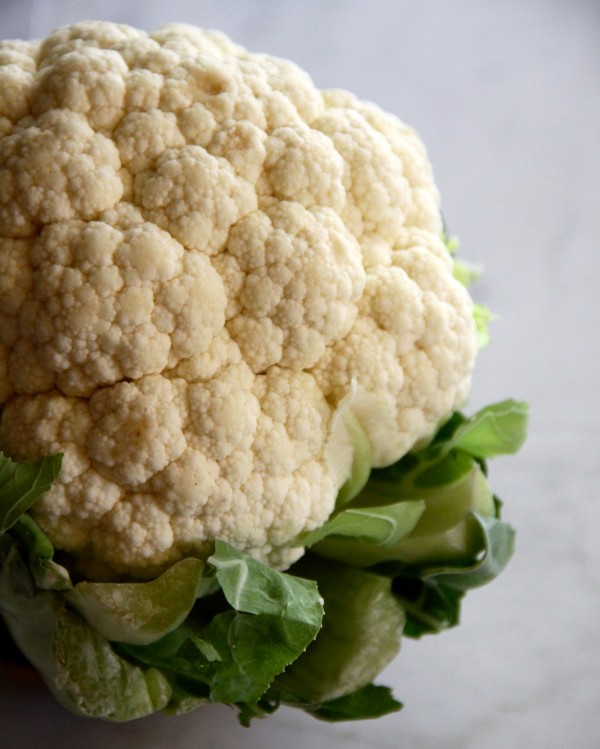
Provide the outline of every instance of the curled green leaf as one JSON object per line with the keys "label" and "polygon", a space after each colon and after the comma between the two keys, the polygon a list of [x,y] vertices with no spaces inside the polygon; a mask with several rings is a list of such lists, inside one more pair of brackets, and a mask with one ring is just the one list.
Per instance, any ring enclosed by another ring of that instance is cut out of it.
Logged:
{"label": "curled green leaf", "polygon": [[490,405],[480,410],[472,417],[466,420],[458,427],[448,444],[446,448],[458,448],[479,459],[487,459],[500,455],[514,454],[521,448],[526,438],[529,415],[529,408],[526,403],[509,399]]}
{"label": "curled green leaf", "polygon": [[171,689],[167,679],[160,671],[137,666],[120,657],[106,640],[95,632],[81,616],[67,607],[62,593],[37,590],[14,541],[6,535],[0,537],[0,612],[13,639],[30,663],[40,672],[50,690],[61,704],[76,714],[116,721],[123,721],[145,716],[162,709],[170,702]]}
{"label": "curled green leaf", "polygon": [[197,598],[214,592],[219,588],[214,578],[205,576],[205,563],[199,559],[187,558],[173,565],[154,581],[129,583],[107,583],[79,582],[66,596],[69,604],[81,614],[100,635],[111,641],[142,645],[159,639],[183,622],[191,610]]}
{"label": "curled green leaf", "polygon": [[477,525],[481,540],[482,550],[475,560],[469,564],[458,566],[447,565],[427,567],[422,570],[423,577],[436,579],[436,581],[454,589],[464,591],[481,586],[490,582],[504,570],[514,553],[516,533],[511,525],[495,517],[489,517],[473,514],[472,518]]}
{"label": "curled green leaf", "polygon": [[370,566],[384,560],[396,558],[399,543],[413,531],[425,509],[425,503],[421,499],[377,507],[353,508],[343,510],[324,525],[301,539],[301,543],[323,556],[345,562],[353,566]]}
{"label": "curled green leaf", "polygon": [[405,621],[404,610],[391,590],[391,579],[331,561],[326,562],[309,553],[293,569],[299,573],[317,581],[324,600],[325,612],[322,629],[309,647],[274,683],[284,702],[321,703],[348,695],[370,683],[397,654]]}
{"label": "curled green leaf", "polygon": [[72,586],[69,572],[66,568],[54,561],[54,548],[48,538],[30,516],[23,514],[10,529],[11,535],[18,540],[27,558],[30,571],[38,588],[45,590],[69,590]]}
{"label": "curled green leaf", "polygon": [[217,541],[215,545],[215,553],[207,560],[216,570],[216,577],[227,600],[234,610],[251,614],[280,616],[288,620],[295,620],[306,626],[307,634],[312,633],[312,639],[320,627],[323,613],[321,598],[315,582],[288,574],[279,572],[238,551],[225,542]]}
{"label": "curled green leaf", "polygon": [[9,530],[26,511],[44,494],[48,491],[60,472],[62,460],[62,454],[45,456],[35,463],[13,461],[0,452],[0,534]]}

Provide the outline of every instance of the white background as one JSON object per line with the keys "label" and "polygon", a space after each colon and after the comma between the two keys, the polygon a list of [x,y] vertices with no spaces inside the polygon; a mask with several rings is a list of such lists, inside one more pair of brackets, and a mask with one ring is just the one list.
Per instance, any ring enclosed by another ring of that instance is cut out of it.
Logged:
{"label": "white background", "polygon": [[417,128],[427,144],[443,199],[443,211],[452,231],[460,235],[463,255],[484,266],[485,274],[473,293],[497,313],[492,346],[480,354],[470,408],[509,396],[529,400],[533,413],[529,443],[518,457],[492,463],[492,484],[505,501],[505,516],[518,530],[518,551],[500,580],[467,598],[461,627],[438,637],[405,644],[401,655],[379,680],[393,686],[406,709],[379,721],[331,726],[285,708],[249,729],[240,728],[230,708],[212,706],[178,718],[158,716],[124,725],[95,723],[67,715],[42,690],[30,692],[17,683],[0,683],[0,745],[3,749],[54,748],[118,749],[199,748],[285,749],[289,747],[399,749],[509,749],[513,747],[598,749],[600,741],[600,347],[600,4],[594,0],[347,0],[273,0],[119,1],[0,0],[0,37],[43,37],[55,26],[86,18],[114,20],[150,30],[172,20],[223,30],[249,49],[291,58],[307,70],[319,87],[345,87],[393,112]]}

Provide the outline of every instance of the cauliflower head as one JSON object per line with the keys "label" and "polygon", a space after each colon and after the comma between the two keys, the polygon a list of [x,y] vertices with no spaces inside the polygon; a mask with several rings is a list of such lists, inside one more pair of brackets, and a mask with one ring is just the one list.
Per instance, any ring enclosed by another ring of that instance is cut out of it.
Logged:
{"label": "cauliflower head", "polygon": [[357,382],[366,398],[357,399],[353,410],[370,442],[375,466],[389,465],[427,437],[467,396],[477,346],[472,300],[453,276],[453,263],[443,241],[438,195],[425,151],[416,133],[397,119],[343,91],[318,91],[307,75],[290,62],[244,50],[219,33],[180,24],[167,25],[149,34],[121,24],[85,22],[57,29],[41,42],[0,41],[0,448],[14,458],[32,460],[50,452],[64,452],[63,471],[51,491],[31,510],[56,547],[72,555],[90,577],[150,577],[185,555],[207,556],[218,537],[282,569],[303,553],[294,544],[299,534],[322,525],[333,510],[337,493],[350,471],[351,455],[332,461],[329,450],[335,413]]}

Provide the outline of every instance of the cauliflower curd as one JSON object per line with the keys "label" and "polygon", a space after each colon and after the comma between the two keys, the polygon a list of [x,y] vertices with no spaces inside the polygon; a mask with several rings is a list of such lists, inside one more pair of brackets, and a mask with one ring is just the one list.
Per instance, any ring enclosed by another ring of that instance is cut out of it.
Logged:
{"label": "cauliflower curd", "polygon": [[374,409],[357,405],[355,413],[371,443],[374,466],[389,465],[434,432],[440,421],[464,403],[477,347],[472,300],[453,274],[453,263],[443,241],[438,195],[424,148],[415,132],[392,116],[341,91],[320,91],[293,63],[245,51],[220,34],[174,23],[149,34],[112,23],[84,22],[56,30],[41,42],[0,41],[0,448],[15,458],[33,460],[52,452],[64,452],[63,469],[53,488],[31,511],[56,547],[72,554],[90,577],[151,577],[185,555],[208,556],[217,537],[276,567],[287,568],[303,551],[293,545],[299,534],[321,526],[332,512],[337,493],[351,469],[347,455],[335,466],[328,457],[333,415],[356,383],[373,398]]}

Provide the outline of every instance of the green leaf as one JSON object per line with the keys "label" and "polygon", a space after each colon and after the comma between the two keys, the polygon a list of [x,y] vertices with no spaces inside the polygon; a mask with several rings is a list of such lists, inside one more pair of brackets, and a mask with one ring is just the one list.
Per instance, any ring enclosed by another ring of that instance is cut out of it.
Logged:
{"label": "green leaf", "polygon": [[297,623],[272,615],[254,615],[229,611],[215,617],[211,623],[202,631],[202,638],[210,642],[219,654],[219,659],[212,661],[210,679],[210,698],[217,703],[256,702],[267,689],[275,677],[301,653],[308,644],[306,636]]}
{"label": "green leaf", "polygon": [[37,588],[47,590],[69,590],[72,586],[69,572],[53,560],[54,550],[51,542],[31,517],[25,514],[21,516],[11,528],[10,534],[18,540],[27,557],[28,566]]}
{"label": "green leaf", "polygon": [[465,592],[450,587],[446,587],[434,578],[420,578],[400,574],[394,579],[393,590],[401,602],[405,610],[407,619],[404,631],[405,637],[418,638],[425,634],[434,634],[458,625],[460,616],[460,606]]}
{"label": "green leaf", "polygon": [[320,627],[323,614],[320,596],[315,582],[277,571],[238,551],[224,541],[216,541],[215,552],[207,561],[216,568],[216,577],[229,604],[238,611],[257,615],[261,614],[279,616],[291,622],[296,621],[306,629],[306,636],[312,639]]}
{"label": "green leaf", "polygon": [[333,480],[338,484],[342,481],[336,499],[336,509],[340,508],[349,502],[362,488],[368,479],[372,464],[372,447],[361,422],[353,410],[365,397],[364,389],[353,378],[349,393],[341,400],[332,416],[325,451],[325,457],[328,470]]}
{"label": "green leaf", "polygon": [[347,695],[312,706],[297,705],[315,717],[330,722],[371,719],[378,718],[399,711],[404,706],[394,698],[392,691],[389,687],[371,684],[367,685],[356,691]]}
{"label": "green leaf", "polygon": [[404,506],[419,508],[419,513],[408,533],[398,536],[393,543],[379,548],[360,536],[360,526],[356,527],[356,536],[344,544],[340,537],[327,538],[311,547],[315,553],[344,561],[349,565],[366,566],[385,561],[397,561],[407,565],[418,565],[451,562],[469,563],[483,547],[480,529],[472,518],[474,512],[484,515],[493,515],[495,511],[494,498],[482,468],[472,457],[459,450],[448,454],[438,448],[433,459],[420,459],[409,456],[404,469],[398,466],[374,472],[364,491],[356,498],[356,503],[365,503],[366,507],[352,507],[353,512],[372,510],[372,504],[379,499],[397,502],[377,509],[393,511]]}
{"label": "green leaf", "polygon": [[460,449],[479,459],[488,459],[499,455],[514,454],[522,447],[526,437],[529,413],[529,409],[526,403],[507,399],[507,400],[487,406],[465,421],[458,427],[449,443],[448,447]]}
{"label": "green leaf", "polygon": [[[485,407],[468,419],[457,412],[443,425],[429,445],[417,452],[407,455],[395,464],[386,468],[373,470],[367,484],[349,507],[308,538],[315,552],[356,565],[395,560],[405,565],[415,566],[453,564],[470,565],[485,548],[487,539],[476,516],[493,518],[496,514],[494,498],[486,477],[486,468],[483,461],[498,455],[517,452],[525,440],[529,408],[525,403],[507,400]],[[361,536],[360,523],[344,523],[344,513],[363,512],[368,508],[392,507],[408,501],[424,501],[424,509],[413,529],[387,548],[389,552],[376,558],[368,555],[373,544],[366,531]],[[349,536],[353,534],[354,548],[330,532],[338,522]]]}
{"label": "green leaf", "polygon": [[188,680],[206,685],[208,698],[212,701],[230,703],[253,703],[259,700],[277,675],[300,655],[314,639],[322,624],[323,604],[316,582],[276,571],[238,551],[224,542],[216,541],[214,553],[207,562],[213,567],[224,597],[232,608],[215,614],[211,609],[208,624],[204,615],[204,599],[200,600],[184,623],[160,640],[145,646],[123,645],[120,649],[130,657]]}
{"label": "green leaf", "polygon": [[476,332],[476,337],[478,349],[481,350],[491,342],[491,337],[489,331],[489,323],[496,319],[496,317],[484,304],[473,304],[473,318],[475,322]]}
{"label": "green leaf", "polygon": [[370,683],[397,654],[405,621],[404,610],[391,591],[391,579],[322,559],[309,554],[293,567],[294,571],[316,581],[324,599],[325,615],[322,628],[314,641],[306,650],[274,683],[274,688],[280,692],[285,702],[323,703],[352,693]]}
{"label": "green leaf", "polygon": [[4,533],[14,525],[17,521],[44,493],[48,491],[60,471],[62,460],[62,454],[46,456],[35,463],[14,462],[0,452],[0,533]]}
{"label": "green leaf", "polygon": [[301,540],[301,544],[311,548],[320,555],[356,566],[369,566],[383,560],[396,558],[399,542],[411,533],[417,524],[425,508],[424,500],[406,501],[380,507],[353,508],[342,511],[323,526],[311,532]]}
{"label": "green leaf", "polygon": [[173,565],[154,581],[135,583],[102,583],[80,582],[67,595],[67,600],[90,624],[100,635],[111,641],[142,645],[159,639],[183,622],[191,610],[197,597],[207,595],[219,589],[215,579],[205,576],[205,563],[199,559],[187,558]]}
{"label": "green leaf", "polygon": [[425,461],[420,465],[420,469],[413,474],[414,492],[442,489],[458,482],[473,471],[473,457],[463,452],[454,450],[448,453],[441,452],[438,458],[429,462]]}
{"label": "green leaf", "polygon": [[395,542],[404,537],[413,530],[424,509],[424,502],[416,500],[378,507],[353,508],[345,510],[336,515],[322,526],[306,534],[302,539],[302,545],[309,547],[329,536],[341,536],[360,539],[363,543],[375,546],[392,546]]}
{"label": "green leaf", "polygon": [[165,676],[157,669],[143,669],[120,658],[106,640],[95,632],[79,615],[64,608],[58,613],[53,656],[58,669],[57,684],[63,693],[84,715],[115,721],[125,721],[151,714],[167,706],[171,697],[171,689]]}
{"label": "green leaf", "polygon": [[368,438],[359,421],[349,407],[345,407],[342,417],[354,449],[350,475],[340,489],[336,498],[336,508],[338,509],[349,503],[360,492],[367,482],[372,466],[372,449]]}
{"label": "green leaf", "polygon": [[492,493],[484,473],[478,464],[472,462],[471,471],[457,482],[432,489],[425,502],[425,510],[412,533],[398,545],[396,559],[406,564],[415,565],[453,563],[469,563],[484,548],[478,525],[474,520],[474,512],[492,515],[495,511]]}
{"label": "green leaf", "polygon": [[480,516],[474,513],[473,520],[477,523],[481,537],[483,550],[475,561],[470,564],[458,567],[450,565],[423,569],[421,574],[425,577],[433,577],[440,583],[448,587],[463,591],[482,586],[495,578],[504,570],[514,553],[516,533],[510,525],[497,518]]}
{"label": "green leaf", "polygon": [[[165,672],[175,674],[191,681],[209,685],[209,671],[214,658],[212,654],[208,655],[205,646],[199,646],[199,637],[202,625],[192,617],[188,617],[181,625],[160,639],[147,645],[131,645],[124,643],[118,643],[118,651],[140,663],[161,669]],[[208,698],[208,686],[202,692]]]}
{"label": "green leaf", "polygon": [[377,566],[377,573],[393,577],[393,590],[401,602],[406,612],[407,621],[404,634],[409,637],[418,638],[425,634],[433,634],[458,625],[460,616],[460,606],[465,593],[469,590],[487,584],[502,572],[514,552],[515,532],[509,525],[495,518],[474,515],[471,520],[479,530],[481,553],[468,564],[457,563],[438,566],[407,567],[397,563]]}
{"label": "green leaf", "polygon": [[105,639],[101,637],[76,613],[66,608],[63,594],[50,591],[37,591],[26,565],[17,550],[16,543],[6,535],[0,537],[0,612],[12,637],[24,655],[40,673],[59,702],[76,714],[116,721],[129,720],[147,715],[165,707],[169,702],[171,690],[166,677],[155,669],[143,669],[120,658]]}
{"label": "green leaf", "polygon": [[481,267],[460,259],[454,259],[453,268],[453,274],[454,278],[467,288],[477,281],[481,275]]}

